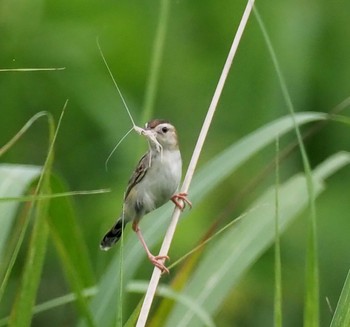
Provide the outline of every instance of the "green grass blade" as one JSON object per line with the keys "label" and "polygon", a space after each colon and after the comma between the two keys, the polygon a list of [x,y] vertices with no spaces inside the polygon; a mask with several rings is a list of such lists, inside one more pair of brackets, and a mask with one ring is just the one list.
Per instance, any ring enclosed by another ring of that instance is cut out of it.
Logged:
{"label": "green grass blade", "polygon": [[63,70],[66,68],[64,67],[53,68],[55,67],[51,68],[25,68],[7,69],[0,69],[0,72],[30,72],[47,71],[58,71]]}
{"label": "green grass blade", "polygon": [[[36,315],[56,308],[74,302],[78,300],[76,294],[74,293],[70,293],[65,295],[64,295],[44,302],[39,304],[35,305],[32,312],[32,315]],[[92,287],[92,288],[85,289],[83,292],[83,296],[86,297],[90,297],[96,294],[96,288]],[[5,317],[5,318],[0,319],[0,327],[7,326],[9,322],[9,317]]]}
{"label": "green grass blade", "polygon": [[[212,319],[207,313],[204,309],[199,306],[195,299],[181,293],[176,292],[169,287],[165,285],[160,284],[157,289],[157,295],[163,297],[173,300],[186,307],[194,313],[198,318],[204,326],[211,327],[216,326]],[[139,293],[144,294],[147,290],[148,285],[148,281],[133,281],[128,284],[127,289],[128,292]]]}
{"label": "green grass blade", "polygon": [[[91,261],[89,257],[87,247],[80,228],[76,222],[72,206],[68,197],[62,197],[51,200],[48,220],[50,228],[50,234],[58,253],[62,263],[61,265],[64,271],[68,281],[76,295],[78,308],[82,316],[90,327],[95,326],[94,320],[89,309],[88,303],[84,295],[84,291],[87,287],[95,284],[95,278],[92,267]],[[53,192],[65,192],[65,187],[58,178],[51,178],[51,184]]]}
{"label": "green grass blade", "polygon": [[313,187],[313,183],[311,179],[311,168],[300,130],[295,118],[295,110],[281,69],[271,41],[264,24],[256,8],[255,9],[255,14],[260,27],[278,77],[282,93],[289,111],[293,120],[294,127],[300,150],[306,178],[306,183],[308,191],[309,207],[309,223],[308,244],[306,260],[306,287],[304,313],[304,327],[315,327],[319,326],[319,282],[318,259],[317,234],[317,226],[315,199],[315,192]]}
{"label": "green grass blade", "polygon": [[[293,120],[290,115],[288,115],[274,121],[258,129],[245,137],[226,149],[219,155],[206,164],[204,168],[199,171],[195,176],[193,184],[189,192],[199,194],[199,198],[196,197],[195,200],[200,200],[206,193],[205,191],[208,187],[213,189],[220,183],[245,161],[247,160],[261,149],[275,140],[276,134],[281,136],[291,130],[294,126]],[[305,112],[296,114],[295,119],[297,124],[301,125],[314,121],[327,119],[327,115],[320,113]],[[216,168],[220,166],[220,170]]]}
{"label": "green grass blade", "polygon": [[[23,194],[31,183],[38,178],[41,168],[37,166],[6,164],[0,164],[0,198],[9,197],[19,197]],[[0,231],[0,259],[3,264],[4,252],[9,249],[7,246],[10,233],[12,227],[16,216],[19,205],[17,202],[2,202],[0,205],[1,226]]]}
{"label": "green grass blade", "polygon": [[[194,178],[189,194],[194,204],[201,200],[231,174],[241,165],[258,151],[275,140],[276,135],[282,135],[293,129],[293,122],[290,116],[285,116],[258,129],[245,137],[225,150],[212,160],[206,164],[204,168],[199,171]],[[111,257],[111,262],[100,282],[98,289],[99,291],[95,298],[92,300],[91,309],[99,326],[108,326],[114,321],[115,313],[111,308],[116,308],[118,299],[116,295],[120,287],[119,280],[119,270],[120,258],[118,252],[112,250],[107,253],[101,253],[101,255],[106,255]],[[150,214],[142,223],[143,234],[149,247],[151,248],[160,241],[168,224],[168,220],[173,209],[172,205],[167,205]],[[124,283],[128,283],[138,268],[141,262],[145,257],[144,252],[140,249],[140,245],[137,241],[134,234],[129,238],[125,239],[124,246],[124,253],[128,254],[124,257],[124,268],[128,273],[124,275]],[[327,115],[320,113],[298,113],[295,118],[298,124],[302,125],[311,122],[326,119]],[[157,225],[152,224],[157,219]],[[215,168],[220,166],[220,170]]]}
{"label": "green grass blade", "polygon": [[[48,236],[48,225],[46,219],[48,212],[49,204],[49,200],[42,200],[37,203],[34,212],[34,225],[32,233],[26,261],[24,268],[21,284],[17,294],[16,300],[11,312],[9,326],[29,326],[32,318],[32,311],[35,301],[37,290],[40,282],[40,278],[44,261]],[[54,146],[67,103],[66,103],[62,111],[56,131],[51,115],[49,118],[49,147],[47,156],[39,180],[35,194],[45,193],[43,194],[50,194],[51,190],[50,183],[50,179],[53,161]]]}
{"label": "green grass blade", "polygon": [[137,322],[138,317],[141,310],[142,305],[144,297],[139,301],[139,302],[136,307],[133,311],[126,323],[125,323],[123,327],[135,327],[135,326]]}
{"label": "green grass blade", "polygon": [[[96,282],[92,266],[93,266],[88,253],[88,249],[81,228],[76,220],[72,204],[69,197],[60,197],[51,200],[49,220],[50,228],[50,232],[53,233],[54,241],[55,243],[57,240],[57,250],[61,245],[69,258],[69,262],[63,261],[63,268],[65,264],[74,266],[84,287],[91,286]],[[54,193],[65,193],[66,187],[62,180],[57,177],[51,178],[51,186]]]}
{"label": "green grass blade", "polygon": [[106,193],[110,192],[110,189],[98,189],[94,190],[72,191],[71,191],[49,194],[32,195],[16,196],[8,196],[2,197],[0,198],[0,202],[28,202],[45,199],[53,199],[57,198],[74,196],[83,195],[92,195]]}
{"label": "green grass blade", "polygon": [[146,84],[145,98],[144,101],[142,117],[142,122],[147,122],[153,115],[155,101],[159,82],[160,74],[160,69],[164,52],[165,38],[167,30],[168,23],[170,11],[170,0],[160,0],[160,10],[158,24],[154,42],[151,56],[152,60],[150,67],[148,80]]}
{"label": "green grass blade", "polygon": [[[19,203],[13,202],[5,202],[0,203],[1,223],[2,228],[0,230],[0,278],[1,282],[0,287],[0,303],[7,286],[12,269],[18,253],[21,241],[23,239],[28,220],[28,211],[30,210],[31,206],[24,211],[23,217],[15,227],[17,228],[13,228],[19,205]],[[10,165],[2,164],[0,167],[0,196],[6,196],[10,195],[15,196],[19,196],[24,193],[30,184],[39,177],[42,167],[19,165]]]}
{"label": "green grass blade", "polygon": [[331,323],[330,327],[346,327],[350,326],[350,271],[349,271],[342,290],[336,309]]}
{"label": "green grass blade", "polygon": [[12,147],[14,146],[14,145],[23,135],[33,124],[35,122],[40,118],[44,116],[48,116],[48,113],[44,111],[36,114],[28,120],[24,126],[17,132],[15,136],[4,145],[0,148],[0,157],[5,153]]}
{"label": "green grass blade", "polygon": [[279,232],[280,228],[279,226],[280,216],[280,209],[279,186],[280,182],[279,165],[279,161],[278,157],[279,153],[279,138],[277,135],[276,142],[276,161],[275,184],[275,285],[274,308],[274,327],[282,327],[282,284],[281,259],[280,240],[280,236]]}
{"label": "green grass blade", "polygon": [[[271,189],[262,196],[252,207],[260,209],[250,211],[247,215],[234,229],[230,230],[211,246],[202,259],[188,283],[183,293],[196,300],[197,304],[204,308],[208,314],[214,314],[230,291],[249,267],[266,248],[271,245],[275,237],[274,227],[275,221],[275,190]],[[299,212],[308,207],[308,194],[305,175],[299,175],[294,177],[279,187],[280,232],[286,229]],[[201,326],[201,323],[192,311],[180,305],[176,305],[173,310],[165,326],[169,327],[176,326]],[[324,177],[329,176],[329,172],[321,165],[315,171],[313,180],[315,189],[318,195],[323,189]],[[330,158],[334,167],[340,168],[345,164],[338,154]],[[327,167],[331,166],[328,160]]]}
{"label": "green grass blade", "polygon": [[[7,257],[4,261],[0,271],[1,277],[3,276],[0,288],[0,303],[9,279],[9,277],[15,262],[25,234],[29,221],[29,213],[24,218],[21,224],[21,227],[15,229],[18,231],[15,245],[12,247],[10,245]],[[39,112],[30,119],[13,138],[0,149],[0,156],[10,149],[19,139],[32,125],[35,121],[44,116],[48,118],[48,122],[50,134],[50,139],[54,138],[53,132],[54,126],[53,119],[50,113],[46,112]],[[4,187],[3,192],[10,191],[4,195],[7,199],[11,194],[13,192],[12,187],[2,183],[2,187]],[[8,227],[8,222],[13,220],[14,215],[14,211],[10,210],[4,219],[8,221],[3,226]],[[38,174],[39,180],[35,191],[35,195],[37,195],[40,188],[44,170],[41,170],[41,174]],[[8,208],[17,208],[17,204],[5,204],[4,206]],[[27,212],[31,212],[33,208],[33,203],[29,203],[29,207]],[[20,188],[22,184],[20,179],[18,187],[19,186]],[[53,151],[51,147],[49,149],[49,154]],[[8,228],[5,228],[5,233],[8,233]],[[45,165],[48,165],[49,161],[47,159]],[[0,239],[4,242],[4,237]],[[49,158],[50,154],[46,157]],[[12,244],[15,242],[11,242]]]}
{"label": "green grass blade", "polygon": [[[18,290],[16,301],[12,310],[10,319],[9,326],[29,326],[32,318],[32,309],[34,305],[38,286],[40,282],[40,278],[44,260],[46,249],[46,245],[48,237],[48,226],[46,220],[48,210],[49,202],[48,200],[43,200],[37,204],[34,216],[35,221],[33,231],[31,237],[27,259],[20,288]],[[49,193],[49,181],[43,178],[42,189],[45,193]]]}
{"label": "green grass blade", "polygon": [[331,115],[330,118],[333,122],[334,121],[346,124],[346,125],[350,125],[350,117],[339,115]]}

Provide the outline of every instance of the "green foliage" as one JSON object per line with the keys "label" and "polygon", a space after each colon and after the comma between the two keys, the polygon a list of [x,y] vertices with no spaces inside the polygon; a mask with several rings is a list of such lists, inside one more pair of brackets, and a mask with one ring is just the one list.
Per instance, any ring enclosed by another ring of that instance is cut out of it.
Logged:
{"label": "green foliage", "polygon": [[[123,271],[123,282],[128,285],[142,262],[144,254],[137,250],[137,245],[132,238],[127,238],[122,250],[128,255],[124,259],[122,270],[118,270],[119,256],[115,256],[106,272],[98,282],[97,293],[93,297],[90,309],[86,301],[84,288],[94,283],[94,274],[84,240],[76,223],[68,197],[51,198],[47,196],[54,190],[54,196],[65,191],[63,184],[56,178],[49,178],[52,152],[50,149],[37,189],[39,192],[33,215],[34,222],[27,262],[24,268],[22,286],[18,292],[9,322],[12,326],[27,326],[31,319],[46,250],[49,230],[61,260],[62,266],[75,293],[83,324],[91,326],[107,326],[112,324],[115,316],[111,307],[119,307],[117,295],[120,287],[118,272]],[[169,316],[166,325],[177,326],[181,317],[181,325],[213,325],[210,316],[217,311],[233,286],[237,284],[249,267],[273,241],[275,237],[274,230],[276,207],[274,190],[265,192],[250,208],[238,224],[221,235],[212,239],[208,251],[204,252],[197,265],[193,269],[183,289],[178,294],[166,289],[159,294],[175,299],[178,303],[168,312]],[[191,189],[191,198],[198,203],[249,158],[268,144],[274,141],[276,135],[282,135],[293,128],[294,120],[287,116],[257,130],[231,146],[211,160],[198,172]],[[308,200],[305,177],[296,176],[279,187],[278,195],[279,199],[280,232],[284,231],[301,210],[307,207]],[[29,183],[38,176],[40,169],[33,167],[4,165],[1,170],[2,174],[1,184],[8,185],[8,178],[16,179],[20,185],[15,189],[4,188],[6,197],[21,195]],[[323,188],[324,180],[350,161],[350,156],[344,152],[330,158],[315,170],[311,179],[318,194]],[[171,208],[165,207],[151,214],[158,223],[157,228],[151,223],[152,219],[145,221],[145,236],[151,246],[161,239]],[[300,125],[316,120],[325,119],[324,115],[316,113],[295,114],[294,121]],[[4,239],[9,237],[17,207],[12,202],[2,203],[4,210],[8,215],[8,222],[12,222]]]}
{"label": "green foliage", "polygon": [[[212,191],[250,157],[259,150],[275,139],[275,135],[282,135],[293,128],[293,120],[288,116],[271,123],[264,127],[257,130],[231,146],[207,163],[197,174],[190,189],[191,200],[198,204],[208,193]],[[92,302],[91,310],[98,321],[103,325],[110,325],[114,317],[114,313],[111,307],[117,308],[119,304],[116,295],[119,288],[118,267],[120,259],[118,253],[114,258],[100,281],[98,289],[98,293]],[[162,239],[172,208],[170,207],[163,207],[153,213],[149,214],[150,218],[144,221],[143,228],[143,233],[148,244],[151,248]],[[123,247],[126,255],[124,259],[124,284],[129,282],[144,258],[144,253],[138,250],[139,244],[132,239],[127,239]],[[299,124],[306,123],[314,120],[325,119],[324,115],[316,113],[297,114],[296,119]],[[158,221],[156,226],[151,222]]]}
{"label": "green foliage", "polygon": [[[30,214],[33,212],[34,220],[34,224],[29,245],[26,262],[25,264],[19,291],[16,296],[16,300],[12,309],[9,322],[9,326],[25,326],[29,325],[32,319],[32,309],[34,305],[37,291],[40,283],[40,279],[47,245],[48,233],[48,228],[46,220],[49,202],[46,198],[38,202],[36,206],[31,204],[29,214],[24,225],[23,231],[19,238],[14,252],[12,262],[15,260],[22,242],[24,234],[27,228]],[[51,194],[50,179],[53,161],[53,149],[55,140],[57,135],[52,117],[48,114],[49,136],[49,147],[46,159],[39,178],[34,194],[40,196],[41,193],[47,194]],[[12,270],[13,264],[9,264],[7,274]],[[6,235],[7,239],[10,236]]]}
{"label": "green foliage", "polygon": [[[82,316],[87,322],[88,326],[95,326],[94,320],[88,308],[88,304],[83,290],[95,282],[94,273],[85,242],[80,229],[76,221],[75,215],[70,200],[66,197],[51,200],[50,207],[50,214],[48,222],[50,226],[50,230],[51,236],[61,260],[64,271],[71,286],[77,297],[76,300]],[[65,187],[59,179],[55,178],[52,182],[52,190],[56,193],[64,192]]]}
{"label": "green foliage", "polygon": [[[20,287],[20,291],[17,293],[17,297],[12,310],[10,319],[9,326],[29,326],[32,319],[32,309],[34,305],[37,291],[39,284],[47,245],[48,233],[48,226],[45,220],[47,215],[48,205],[49,200],[40,200],[34,211],[34,219],[35,219],[27,256],[27,260],[24,268],[22,280]],[[42,182],[41,191],[47,194],[50,194],[49,177],[44,177]],[[50,173],[50,167],[49,169],[44,173]]]}
{"label": "green foliage", "polygon": [[[0,242],[1,273],[1,285],[0,300],[2,297],[6,287],[10,272],[8,268],[12,266],[14,260],[12,254],[14,254],[16,245],[13,241],[13,238],[18,238],[20,233],[19,228],[12,230],[15,223],[16,214],[19,206],[18,202],[11,201],[7,202],[1,202],[0,207],[2,220],[2,224]],[[3,164],[0,167],[1,193],[1,197],[20,197],[28,187],[31,182],[39,176],[41,168],[33,166],[15,166]]]}
{"label": "green foliage", "polygon": [[344,327],[349,325],[350,323],[350,282],[349,273],[345,281],[343,288],[335,313],[331,323],[331,327]]}
{"label": "green foliage", "polygon": [[[228,294],[230,290],[239,280],[247,269],[256,259],[275,239],[274,229],[275,209],[275,189],[265,191],[262,197],[252,204],[249,212],[236,227],[225,233],[209,250],[205,255],[187,283],[184,294],[190,297],[209,314],[214,314]],[[308,204],[308,196],[305,175],[295,176],[281,186],[279,192],[281,199],[279,207],[280,211],[280,232],[284,231],[301,210],[306,208]],[[166,326],[201,326],[200,322],[191,308],[177,304],[171,314]],[[324,178],[329,175],[329,171],[324,171],[322,166],[315,170],[313,181],[316,193],[320,192],[323,188]],[[340,169],[344,164],[341,155],[335,155],[331,160]],[[350,155],[348,155],[346,164],[350,162]],[[324,175],[317,173],[319,169],[323,171]]]}
{"label": "green foliage", "polygon": [[[0,9],[1,30],[0,77],[1,114],[0,219],[0,326],[41,326],[50,319],[50,326],[99,326],[134,325],[140,308],[140,293],[144,292],[151,268],[135,236],[126,228],[122,259],[119,245],[106,254],[98,250],[99,239],[119,213],[125,185],[135,163],[141,141],[133,134],[122,142],[109,164],[110,173],[104,172],[104,162],[111,149],[130,127],[130,123],[100,58],[95,40],[99,37],[103,51],[138,125],[150,116],[170,119],[178,129],[185,169],[244,3],[238,2],[125,2],[88,3],[84,8],[70,1],[16,2],[5,0]],[[189,326],[271,326],[273,322],[274,273],[278,271],[278,252],[275,264],[271,251],[274,240],[279,240],[283,294],[279,301],[284,327],[290,327],[305,325],[348,327],[349,321],[349,276],[343,282],[350,267],[345,255],[348,248],[348,190],[349,170],[339,170],[349,162],[349,152],[348,133],[349,118],[341,112],[347,110],[350,101],[345,100],[334,115],[323,114],[348,96],[349,57],[350,49],[343,36],[349,29],[348,18],[349,4],[322,2],[258,3],[260,14],[266,25],[263,29],[259,20],[250,20],[224,93],[189,194],[194,207],[179,224],[171,254],[171,275],[164,277],[150,317],[150,326],[178,326],[180,319]],[[321,130],[314,138],[303,140],[310,165],[302,175],[302,160],[295,154],[279,160],[279,182],[275,181],[263,167],[275,156],[272,145],[278,134],[282,152],[294,139],[295,131],[300,128],[299,147],[308,123],[323,122]],[[161,242],[172,211],[170,204],[147,216],[140,225],[152,250]],[[44,108],[55,117],[60,115],[62,103],[68,96],[71,102],[56,143],[52,116],[46,112],[35,113]],[[295,125],[290,116],[283,118],[293,101],[295,111],[306,110],[311,112],[295,113]],[[50,138],[40,122],[42,116],[49,117]],[[304,259],[308,247],[311,266],[307,280]],[[323,303],[326,296],[335,309],[334,316]],[[113,193],[100,196],[89,193],[103,193],[102,188],[114,188]],[[310,293],[306,314],[303,293]],[[19,133],[14,134],[29,116],[33,116]],[[276,210],[279,218],[279,234],[275,233]],[[310,243],[303,242],[311,229]],[[319,266],[320,284],[314,273]],[[318,207],[310,216],[310,205]],[[314,199],[310,184],[319,200]],[[73,189],[92,190],[98,191],[69,191]]]}

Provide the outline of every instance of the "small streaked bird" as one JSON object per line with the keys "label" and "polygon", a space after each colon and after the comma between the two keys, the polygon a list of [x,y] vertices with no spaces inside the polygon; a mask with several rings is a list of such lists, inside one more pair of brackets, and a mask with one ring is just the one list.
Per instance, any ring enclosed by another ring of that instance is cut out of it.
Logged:
{"label": "small streaked bird", "polygon": [[114,225],[104,236],[100,244],[101,249],[107,251],[120,239],[123,229],[128,222],[132,222],[132,228],[136,233],[141,243],[145,250],[150,261],[163,272],[170,272],[165,266],[164,261],[169,256],[154,256],[148,248],[139,227],[139,222],[143,216],[165,204],[167,201],[172,200],[176,206],[183,210],[186,203],[191,206],[191,202],[187,198],[185,193],[176,193],[180,183],[182,172],[182,161],[178,143],[178,139],[175,127],[165,120],[155,119],[146,124],[145,131],[155,138],[158,144],[149,139],[149,150],[140,160],[135,170],[128,183],[124,198],[123,211],[121,215]]}

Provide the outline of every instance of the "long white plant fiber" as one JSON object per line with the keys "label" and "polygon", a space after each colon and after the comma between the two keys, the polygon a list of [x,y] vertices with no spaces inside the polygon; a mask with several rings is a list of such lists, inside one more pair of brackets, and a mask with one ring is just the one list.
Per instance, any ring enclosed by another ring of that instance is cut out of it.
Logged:
{"label": "long white plant fiber", "polygon": [[[209,108],[199,136],[181,189],[181,193],[187,193],[201,152],[202,148],[219,101],[224,85],[230,69],[240,41],[254,4],[254,0],[248,0],[248,2],[244,12],[239,26],[230,49],[228,56],[223,69]],[[135,327],[144,327],[146,323],[151,306],[161,275],[161,271],[155,267],[147,290],[137,323]],[[172,218],[164,239],[159,255],[163,256],[167,255],[170,247],[181,212],[177,206],[173,213]]]}

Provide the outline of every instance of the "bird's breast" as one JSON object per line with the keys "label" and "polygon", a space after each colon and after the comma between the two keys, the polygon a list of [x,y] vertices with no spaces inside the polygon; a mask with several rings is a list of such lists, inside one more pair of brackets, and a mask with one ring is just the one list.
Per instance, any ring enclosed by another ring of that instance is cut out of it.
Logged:
{"label": "bird's breast", "polygon": [[157,153],[151,156],[151,165],[148,169],[143,181],[139,185],[138,193],[142,198],[142,202],[146,212],[152,211],[167,202],[177,190],[181,179],[182,169],[182,163],[180,151],[163,151],[163,153]]}

